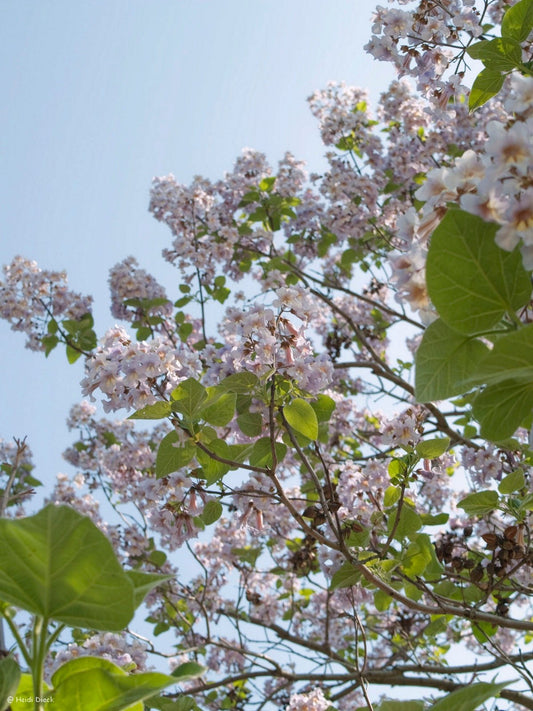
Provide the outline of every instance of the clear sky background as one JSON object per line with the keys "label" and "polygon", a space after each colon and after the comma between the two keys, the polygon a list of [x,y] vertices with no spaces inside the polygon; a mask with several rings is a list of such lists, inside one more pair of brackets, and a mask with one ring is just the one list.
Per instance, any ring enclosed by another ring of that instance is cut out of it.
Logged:
{"label": "clear sky background", "polygon": [[[215,179],[230,169],[243,146],[263,151],[275,165],[287,149],[308,163],[310,170],[321,170],[324,150],[305,98],[334,79],[369,88],[374,103],[394,75],[390,66],[375,62],[362,50],[370,35],[373,2],[357,0],[169,0],[0,0],[0,81],[2,109],[0,113],[0,263],[9,262],[16,253],[36,260],[42,268],[68,270],[71,289],[95,295],[96,324],[99,335],[114,323],[108,311],[108,269],[131,253],[168,288],[170,298],[178,274],[159,257],[162,249],[170,244],[171,233],[147,213],[151,177],[172,172],[180,182],[189,182],[196,173]],[[0,321],[0,437],[27,436],[37,464],[36,475],[49,483],[67,467],[59,455],[71,440],[63,423],[70,406],[81,399],[78,384],[84,372],[81,361],[70,367],[61,348],[48,357],[24,350],[24,338]]]}

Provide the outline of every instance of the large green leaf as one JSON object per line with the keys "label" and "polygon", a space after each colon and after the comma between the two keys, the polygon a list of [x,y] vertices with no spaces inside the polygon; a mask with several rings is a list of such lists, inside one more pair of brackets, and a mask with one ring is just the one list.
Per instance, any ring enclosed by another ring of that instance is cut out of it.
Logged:
{"label": "large green leaf", "polygon": [[142,604],[143,600],[150,591],[165,582],[172,579],[175,576],[152,573],[149,573],[137,570],[128,570],[126,572],[134,587],[134,602],[136,607]]}
{"label": "large green leaf", "polygon": [[218,520],[221,516],[223,512],[223,507],[220,501],[213,499],[208,501],[205,505],[202,513],[200,517],[205,525],[210,525]]}
{"label": "large green leaf", "polygon": [[522,61],[522,50],[519,42],[512,38],[507,37],[490,40],[483,40],[474,44],[467,48],[467,52],[472,58],[482,60],[486,67],[492,70],[506,72],[514,69],[521,65]]}
{"label": "large green leaf", "polygon": [[[20,679],[20,681],[15,693],[14,698],[10,706],[12,711],[35,711],[33,680],[31,674],[22,673]],[[52,693],[48,685],[44,682],[43,687],[43,698],[48,699],[44,702],[48,708],[56,708],[56,711],[63,711],[55,707]]]}
{"label": "large green leaf", "polygon": [[141,409],[130,415],[128,419],[162,419],[169,416],[171,413],[171,404],[166,401],[159,401]]}
{"label": "large green leaf", "polygon": [[360,581],[361,575],[353,566],[349,561],[345,561],[337,571],[333,574],[330,586],[331,591],[339,588],[350,587],[356,584]]}
{"label": "large green leaf", "polygon": [[521,0],[513,6],[507,9],[502,21],[501,28],[502,36],[512,38],[522,43],[529,35],[533,27],[533,0]]}
{"label": "large green leaf", "polygon": [[481,426],[481,436],[492,441],[502,441],[513,435],[516,430],[533,410],[533,382],[528,384],[518,380],[507,380],[487,387],[476,397],[473,403],[473,414]]}
{"label": "large green leaf", "polygon": [[494,384],[508,380],[520,381],[524,383],[533,383],[533,323],[518,330],[498,337],[492,351],[486,351],[486,355],[477,365],[477,369],[469,378],[465,378],[464,385],[469,386],[480,384]]}
{"label": "large green leaf", "polygon": [[8,698],[14,695],[20,682],[21,674],[19,667],[15,660],[10,656],[0,659],[0,711],[5,711],[9,706]]}
{"label": "large green leaf", "polygon": [[421,457],[427,459],[434,459],[439,457],[447,451],[450,443],[450,438],[446,436],[427,440],[420,442],[416,447],[416,453]]}
{"label": "large green leaf", "polygon": [[[420,700],[400,700],[384,699],[379,705],[375,711],[424,711],[424,702]],[[361,711],[365,710],[369,707],[359,707]]]}
{"label": "large green leaf", "polygon": [[91,520],[67,506],[48,505],[35,516],[16,520],[0,519],[0,598],[31,613],[63,622],[70,625],[101,630],[118,631],[127,626],[134,614],[134,586],[118,561],[110,542]]}
{"label": "large green leaf", "polygon": [[133,709],[141,711],[143,707],[142,700],[151,697],[165,688],[176,683],[177,679],[171,676],[153,672],[128,675],[125,671],[108,660],[102,658],[86,656],[74,659],[61,666],[52,677],[54,702],[53,707],[59,711],[121,711],[125,709]]}
{"label": "large green leaf", "polygon": [[193,422],[198,419],[204,403],[208,396],[206,389],[196,379],[190,378],[181,383],[171,394],[172,401],[171,405],[172,411],[180,413]]}
{"label": "large green leaf", "polygon": [[485,68],[478,74],[473,83],[470,91],[469,100],[469,109],[472,111],[480,107],[497,94],[503,86],[505,78],[505,74],[493,69]]}
{"label": "large green leaf", "polygon": [[283,408],[283,413],[291,428],[297,432],[312,440],[316,440],[318,436],[318,422],[317,415],[311,404],[301,398],[296,398]]}
{"label": "large green leaf", "polygon": [[252,392],[259,382],[259,381],[256,375],[250,372],[245,371],[240,373],[236,373],[228,376],[219,383],[218,387],[224,391],[243,394],[248,394]]}
{"label": "large green leaf", "polygon": [[163,438],[160,442],[156,458],[156,472],[157,478],[163,477],[186,466],[193,458],[196,453],[196,446],[192,440],[188,440],[183,443],[178,443],[179,439],[176,431],[172,431]]}
{"label": "large green leaf", "polygon": [[450,209],[433,234],[427,258],[426,273],[429,294],[442,319],[454,330],[467,334],[475,334],[492,329],[502,318],[506,312],[513,312],[528,302],[531,294],[531,283],[529,275],[524,268],[519,250],[507,252],[499,248],[493,241],[498,225],[484,222],[481,218],[460,210]]}
{"label": "large green leaf", "polygon": [[[398,522],[395,529],[394,536],[396,540],[401,541],[404,537],[409,536],[421,528],[422,524],[421,518],[411,506],[404,503],[401,510]],[[389,517],[387,525],[389,532],[391,532],[395,523],[395,515],[393,512]]]}
{"label": "large green leaf", "polygon": [[[208,485],[213,484],[225,475],[230,470],[231,466],[223,462],[219,461],[198,447],[197,459],[202,468],[202,473]],[[218,457],[227,460],[232,460],[232,456],[230,447],[223,439],[215,439],[207,443],[208,450]]]}
{"label": "large green leaf", "polygon": [[490,490],[486,490],[471,494],[462,499],[458,504],[458,507],[461,508],[469,515],[481,516],[489,513],[497,508],[499,503],[499,497],[496,491]]}
{"label": "large green leaf", "polygon": [[172,671],[171,676],[181,682],[200,676],[206,672],[206,668],[196,662],[184,662],[177,667]]}
{"label": "large green leaf", "polygon": [[237,417],[237,423],[242,433],[250,437],[255,437],[261,434],[263,430],[263,421],[261,413],[246,411]]}
{"label": "large green leaf", "polygon": [[482,342],[467,335],[459,333],[448,326],[442,319],[438,319],[428,326],[416,353],[415,394],[418,402],[428,402],[444,399],[464,392],[463,381],[476,373],[477,365],[489,352],[488,348]]}
{"label": "large green leaf", "polygon": [[201,418],[210,424],[217,426],[225,426],[231,421],[235,413],[236,399],[236,393],[227,393],[220,394],[212,399],[208,399],[201,411]]}
{"label": "large green leaf", "polygon": [[412,541],[402,556],[402,569],[405,574],[412,578],[420,575],[424,572],[428,575],[439,577],[442,574],[443,568],[436,555],[434,546],[428,534],[422,533],[412,536]]}
{"label": "large green leaf", "polygon": [[336,403],[330,396],[322,394],[318,394],[316,400],[310,403],[315,412],[319,422],[328,422],[336,407]]}
{"label": "large green leaf", "polygon": [[425,571],[427,567],[432,561],[432,553],[430,548],[429,537],[423,534],[419,534],[409,545],[407,549],[403,554],[401,563],[404,574],[411,578],[419,576]]}
{"label": "large green leaf", "polygon": [[[258,467],[268,467],[273,465],[272,446],[270,438],[266,437],[262,437],[255,442],[249,456],[249,462],[251,466]],[[281,461],[285,456],[287,449],[286,445],[281,442],[274,442],[274,450],[278,461]]]}
{"label": "large green leaf", "polygon": [[429,707],[428,711],[460,711],[473,711],[479,707],[482,703],[488,699],[499,695],[500,690],[512,683],[508,681],[501,683],[497,683],[481,682],[469,685],[455,691],[441,698],[435,703]]}
{"label": "large green leaf", "polygon": [[518,468],[503,478],[498,487],[501,494],[509,494],[523,488],[526,484],[526,480],[522,468]]}

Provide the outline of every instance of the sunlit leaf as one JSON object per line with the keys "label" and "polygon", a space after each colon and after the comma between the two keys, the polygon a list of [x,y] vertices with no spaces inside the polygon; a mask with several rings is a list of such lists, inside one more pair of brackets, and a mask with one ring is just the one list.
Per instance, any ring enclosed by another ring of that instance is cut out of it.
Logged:
{"label": "sunlit leaf", "polygon": [[223,510],[222,504],[217,500],[214,499],[207,502],[204,507],[201,517],[203,521],[206,525],[210,525],[218,520],[222,514]]}
{"label": "sunlit leaf", "polygon": [[172,401],[171,405],[172,411],[181,413],[194,422],[198,418],[204,403],[208,396],[206,390],[196,379],[190,378],[181,383],[171,394]]}
{"label": "sunlit leaf", "polygon": [[503,478],[498,487],[501,494],[509,494],[524,487],[526,483],[524,472],[520,467]]}
{"label": "sunlit leaf", "polygon": [[488,69],[500,72],[510,71],[520,66],[522,62],[522,50],[519,42],[511,37],[503,37],[490,40],[483,40],[474,44],[467,48],[467,52],[472,58],[481,60]]}
{"label": "sunlit leaf", "polygon": [[487,387],[476,397],[473,403],[473,415],[480,423],[482,437],[494,441],[502,441],[512,436],[523,421],[533,410],[533,382],[527,384],[521,381],[507,380]]}
{"label": "sunlit leaf", "polygon": [[481,516],[490,512],[497,508],[499,502],[499,498],[497,492],[490,490],[473,493],[464,498],[457,504],[459,508],[461,508],[469,515]]}
{"label": "sunlit leaf", "polygon": [[171,406],[169,402],[165,401],[162,401],[149,405],[141,409],[130,415],[128,419],[163,419],[171,414]]}
{"label": "sunlit leaf", "polygon": [[76,626],[101,630],[118,631],[127,626],[134,614],[134,586],[118,561],[110,542],[89,518],[66,506],[49,505],[33,516],[16,520],[0,519],[0,598],[31,613]]}
{"label": "sunlit leaf", "polygon": [[206,668],[203,666],[195,662],[184,662],[174,669],[171,674],[172,677],[180,681],[185,681],[200,676],[206,672]]}
{"label": "sunlit leaf", "polygon": [[0,659],[0,711],[5,711],[9,705],[8,698],[14,695],[18,688],[21,677],[21,673],[18,665],[14,659],[10,656]]}
{"label": "sunlit leaf", "polygon": [[489,353],[487,346],[477,339],[454,330],[441,319],[437,319],[427,327],[416,353],[415,388],[415,394],[418,402],[428,402],[445,399],[464,392],[464,381],[477,372],[478,363]]}
{"label": "sunlit leaf", "polygon": [[481,682],[470,684],[443,697],[429,707],[427,711],[459,711],[473,711],[479,707],[482,703],[488,699],[499,695],[500,691],[512,682],[508,681],[500,683]]}
{"label": "sunlit leaf", "polygon": [[206,404],[202,409],[200,413],[201,418],[210,424],[216,426],[225,426],[231,421],[235,413],[236,397],[235,393],[226,392],[218,397],[213,404]]}
{"label": "sunlit leaf", "polygon": [[283,413],[291,428],[300,434],[312,440],[316,440],[318,436],[318,421],[316,413],[311,404],[301,398],[296,398],[283,408]]}
{"label": "sunlit leaf", "polygon": [[533,0],[521,0],[507,9],[502,20],[501,31],[503,37],[510,37],[520,42],[522,42],[527,39],[533,28]]}
{"label": "sunlit leaf", "polygon": [[499,93],[503,86],[505,78],[505,74],[493,69],[485,68],[478,74],[473,83],[470,91],[469,100],[469,110],[472,111],[482,106],[493,97]]}
{"label": "sunlit leaf", "polygon": [[487,223],[477,216],[451,208],[433,233],[427,259],[426,274],[429,294],[441,317],[450,328],[465,334],[476,334],[493,328],[502,318],[506,312],[513,312],[528,302],[531,294],[531,280],[522,263],[522,258],[518,249],[507,253],[495,244],[494,237],[498,226],[493,223]]}
{"label": "sunlit leaf", "polygon": [[134,674],[128,674],[111,662],[102,658],[86,656],[73,659],[61,666],[52,676],[54,704],[57,708],[72,711],[121,711],[125,709],[137,709],[141,711],[143,707],[142,700],[154,695],[163,689],[176,683],[176,678],[155,672]]}
{"label": "sunlit leaf", "polygon": [[137,608],[143,601],[146,596],[152,589],[156,588],[166,581],[173,579],[173,576],[146,572],[138,570],[128,570],[126,573],[133,585],[134,589],[134,603]]}
{"label": "sunlit leaf", "polygon": [[190,439],[180,443],[177,431],[172,431],[161,440],[158,450],[156,460],[156,474],[158,478],[163,477],[186,466],[192,460],[196,453],[196,445]]}
{"label": "sunlit leaf", "polygon": [[347,561],[341,565],[341,567],[333,574],[330,585],[330,589],[334,590],[338,588],[350,587],[358,583],[361,578],[361,574]]}
{"label": "sunlit leaf", "polygon": [[470,379],[466,378],[463,385],[467,388],[479,384],[494,384],[509,380],[520,381],[526,383],[533,382],[533,324],[529,324],[515,331],[498,336],[491,351],[487,351],[483,359],[477,363],[476,371]]}
{"label": "sunlit leaf", "polygon": [[447,451],[450,443],[450,438],[446,436],[420,442],[416,447],[416,451],[419,456],[426,459],[431,459],[438,458]]}

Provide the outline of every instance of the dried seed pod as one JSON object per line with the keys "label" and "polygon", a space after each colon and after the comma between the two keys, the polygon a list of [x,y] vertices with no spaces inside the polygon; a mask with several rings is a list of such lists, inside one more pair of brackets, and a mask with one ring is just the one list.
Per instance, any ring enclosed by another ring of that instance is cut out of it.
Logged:
{"label": "dried seed pod", "polygon": [[322,510],[318,506],[314,505],[310,505],[304,510],[303,515],[304,517],[309,518],[313,520],[314,525],[319,525],[325,522],[326,518]]}
{"label": "dried seed pod", "polygon": [[474,583],[478,583],[483,577],[484,572],[482,567],[481,565],[477,565],[470,573],[470,580]]}
{"label": "dried seed pod", "polygon": [[481,537],[485,542],[487,550],[495,550],[498,545],[498,537],[496,533],[487,532],[489,533],[482,534]]}
{"label": "dried seed pod", "polygon": [[512,525],[507,527],[504,531],[504,538],[510,541],[512,541],[516,540],[516,537],[518,532],[518,528],[516,525]]}
{"label": "dried seed pod", "polygon": [[247,590],[246,593],[246,597],[247,601],[251,603],[253,605],[257,605],[261,603],[261,595],[258,593]]}
{"label": "dried seed pod", "polygon": [[501,616],[505,616],[508,614],[509,610],[509,604],[503,600],[498,602],[496,609],[496,614],[500,615]]}
{"label": "dried seed pod", "polygon": [[461,570],[464,566],[464,562],[462,558],[458,556],[454,556],[451,561],[451,563],[452,567],[456,570]]}

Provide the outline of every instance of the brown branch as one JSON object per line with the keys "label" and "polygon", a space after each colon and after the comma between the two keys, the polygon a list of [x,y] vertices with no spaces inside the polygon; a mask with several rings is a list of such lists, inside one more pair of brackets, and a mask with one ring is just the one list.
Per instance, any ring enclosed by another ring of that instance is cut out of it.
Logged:
{"label": "brown branch", "polygon": [[[356,672],[350,673],[325,673],[297,674],[284,670],[271,671],[266,670],[250,671],[239,674],[231,675],[217,681],[201,683],[186,690],[186,694],[193,695],[205,692],[213,689],[232,685],[239,681],[268,677],[281,678],[291,682],[305,681],[310,682],[315,681],[324,684],[331,682],[342,684],[353,682],[350,692],[362,686],[361,676]],[[459,683],[446,679],[435,679],[424,677],[407,677],[400,674],[388,671],[377,670],[365,673],[365,681],[371,684],[393,687],[398,686],[435,689],[441,691],[452,692],[469,686],[469,684]],[[514,702],[528,709],[533,709],[533,699],[517,691],[504,689],[499,692],[500,697]],[[347,690],[331,696],[331,700],[335,701],[345,695]],[[170,695],[166,698],[175,698],[183,692],[178,692]]]}
{"label": "brown branch", "polygon": [[409,599],[403,595],[376,575],[364,564],[352,558],[351,562],[355,570],[359,571],[365,579],[373,584],[398,602],[413,610],[430,615],[438,615],[447,614],[476,622],[487,622],[495,626],[525,631],[533,631],[533,622],[504,617],[491,613],[484,612],[470,607],[460,607],[452,604],[440,602],[438,606],[432,606]]}

